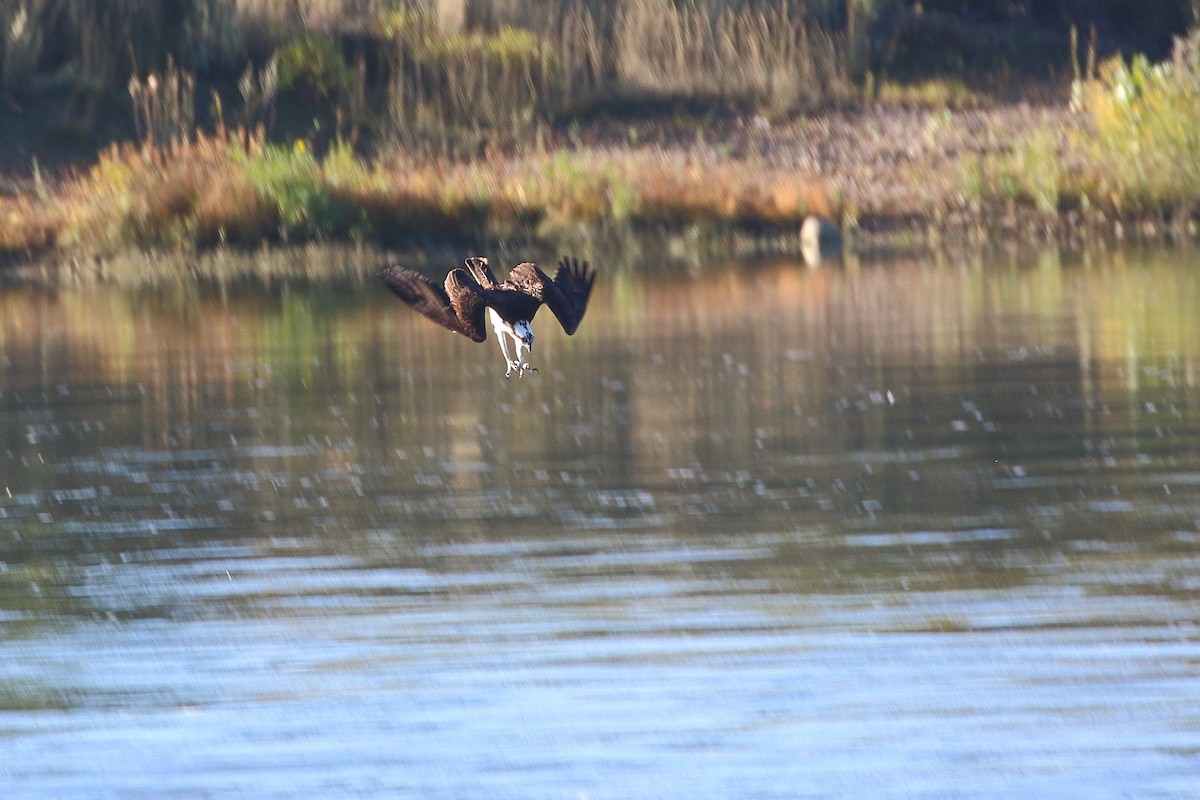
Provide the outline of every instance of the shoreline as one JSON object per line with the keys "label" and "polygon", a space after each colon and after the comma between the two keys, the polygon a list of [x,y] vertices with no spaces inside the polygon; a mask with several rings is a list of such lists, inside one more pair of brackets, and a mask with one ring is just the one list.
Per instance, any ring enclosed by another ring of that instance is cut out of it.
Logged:
{"label": "shoreline", "polygon": [[[959,110],[882,105],[838,109],[774,122],[758,115],[599,122],[550,135],[535,154],[485,152],[467,161],[417,166],[416,178],[352,156],[353,178],[375,186],[399,177],[420,183],[478,182],[456,201],[467,221],[452,220],[458,210],[434,209],[447,234],[421,228],[423,210],[403,207],[408,189],[384,186],[396,208],[375,209],[364,188],[354,186],[345,192],[380,217],[362,233],[290,237],[250,226],[240,241],[212,242],[185,230],[175,242],[115,238],[62,243],[51,236],[45,248],[0,248],[0,269],[36,263],[100,262],[125,253],[178,252],[184,259],[227,248],[236,253],[316,243],[374,248],[381,252],[461,248],[476,251],[517,247],[550,250],[635,237],[682,260],[742,253],[802,256],[800,221],[813,214],[839,228],[847,251],[860,258],[875,252],[1049,245],[1073,248],[1126,241],[1189,242],[1196,238],[1196,224],[1190,208],[1121,218],[1101,211],[1058,208],[1048,213],[1025,198],[989,199],[967,191],[968,171],[1010,156],[1035,136],[1059,141],[1086,131],[1087,117],[1061,103],[1014,103]],[[0,200],[0,220],[16,220],[18,210],[59,206],[87,175],[114,168],[113,160],[139,151],[133,145],[101,155],[99,163],[70,166],[51,178],[0,175],[9,190]],[[148,157],[164,175],[175,168],[169,152],[195,158],[191,150],[160,148]],[[533,185],[538,181],[557,181],[573,170],[590,171],[549,192]],[[386,229],[393,213],[414,224],[412,237]],[[293,156],[326,170],[331,156],[315,159],[297,141]],[[642,186],[648,170],[660,185]],[[183,202],[167,197],[168,214]],[[160,222],[169,231],[175,219]]]}

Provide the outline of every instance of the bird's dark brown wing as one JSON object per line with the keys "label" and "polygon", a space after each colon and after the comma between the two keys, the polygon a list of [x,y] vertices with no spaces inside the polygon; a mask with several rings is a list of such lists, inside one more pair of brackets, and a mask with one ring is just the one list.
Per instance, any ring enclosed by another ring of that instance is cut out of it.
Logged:
{"label": "bird's dark brown wing", "polygon": [[499,284],[486,258],[480,257],[466,258],[466,266],[482,289],[481,294],[487,306],[493,308],[502,318],[511,323],[521,320],[530,321],[542,303],[541,298],[535,298],[524,292],[516,289],[510,284]]}
{"label": "bird's dark brown wing", "polygon": [[429,319],[450,330],[465,336],[476,342],[483,342],[486,337],[486,327],[484,323],[485,304],[478,285],[466,271],[458,267],[447,275],[444,290],[417,272],[400,266],[394,266],[381,271],[380,276],[385,284],[406,303]]}
{"label": "bird's dark brown wing", "polygon": [[444,286],[457,316],[463,328],[454,328],[476,342],[483,342],[486,337],[485,311],[487,307],[485,301],[484,293],[478,284],[465,270],[458,268],[448,273]]}
{"label": "bird's dark brown wing", "polygon": [[494,289],[499,285],[488,263],[488,259],[483,257],[470,257],[465,260],[466,265],[474,278],[483,289]]}
{"label": "bird's dark brown wing", "polygon": [[523,320],[527,322],[531,321],[542,304],[542,300],[520,289],[514,287],[509,281],[494,290],[482,290],[482,294],[487,305],[496,311],[500,317],[511,324]]}
{"label": "bird's dark brown wing", "polygon": [[511,272],[507,283],[545,303],[552,311],[566,332],[571,336],[576,331],[585,312],[595,279],[596,272],[589,269],[588,262],[564,256],[560,261],[554,279],[549,278],[535,263],[527,262],[518,265]]}

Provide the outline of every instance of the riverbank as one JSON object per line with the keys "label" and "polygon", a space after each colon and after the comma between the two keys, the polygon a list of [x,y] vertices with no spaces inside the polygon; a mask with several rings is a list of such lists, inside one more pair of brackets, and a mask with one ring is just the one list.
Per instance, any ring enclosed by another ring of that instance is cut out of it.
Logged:
{"label": "riverbank", "polygon": [[597,121],[561,131],[544,130],[524,151],[487,150],[459,160],[413,159],[398,153],[367,160],[342,141],[317,154],[304,139],[281,146],[240,130],[201,134],[163,148],[140,145],[112,146],[93,164],[8,178],[9,195],[0,199],[0,248],[9,262],[41,258],[78,264],[133,250],[199,251],[338,241],[407,252],[450,246],[482,252],[525,247],[552,252],[561,247],[619,247],[641,237],[684,259],[721,251],[801,253],[800,223],[811,214],[833,222],[853,253],[1023,241],[1077,244],[1094,238],[1195,238],[1192,206],[1127,208],[1097,202],[1088,207],[1043,181],[1059,179],[1096,122],[1063,100],[957,109],[884,104],[861,105],[774,122],[760,115]]}
{"label": "riverbank", "polygon": [[1169,0],[1149,16],[1144,3],[1109,4],[1086,12],[1073,3],[1009,4],[967,14],[958,3],[708,4],[631,0],[603,4],[519,2],[497,16],[475,17],[466,4],[314,2],[277,17],[260,4],[234,3],[235,15],[208,14],[209,4],[146,3],[98,16],[81,7],[37,3],[0,15],[9,35],[0,63],[0,262],[44,258],[77,263],[139,251],[183,254],[331,242],[407,252],[445,246],[478,252],[640,248],[649,241],[692,261],[729,251],[802,252],[802,225],[813,216],[838,229],[846,252],[1053,240],[1077,245],[1091,238],[1195,238],[1200,208],[1200,40],[1190,6]]}

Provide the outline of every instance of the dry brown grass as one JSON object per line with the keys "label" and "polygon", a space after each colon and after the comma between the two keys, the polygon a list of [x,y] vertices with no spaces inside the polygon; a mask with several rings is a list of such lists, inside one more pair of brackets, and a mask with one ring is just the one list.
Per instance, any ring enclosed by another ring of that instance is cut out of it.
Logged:
{"label": "dry brown grass", "polygon": [[259,195],[250,177],[243,172],[224,168],[213,173],[197,193],[193,211],[195,218],[195,246],[204,247],[224,244],[250,246],[263,240],[264,235],[276,229],[278,222],[277,217]]}
{"label": "dry brown grass", "polygon": [[192,134],[195,122],[195,79],[192,73],[177,68],[173,60],[169,58],[165,70],[160,73],[151,73],[144,79],[134,76],[127,85],[133,106],[134,118],[140,139],[164,145]]}
{"label": "dry brown grass", "polygon": [[723,8],[690,0],[617,0],[600,16],[584,0],[572,0],[533,31],[502,27],[494,33],[448,33],[419,10],[393,16],[383,30],[397,43],[387,101],[392,132],[403,146],[433,143],[447,149],[498,138],[518,142],[528,139],[538,122],[632,101],[639,103],[685,102],[754,108],[774,115],[806,109],[851,96],[845,37],[810,24],[784,0]]}
{"label": "dry brown grass", "polygon": [[612,42],[600,44],[611,49],[620,91],[661,97],[718,98],[783,111],[806,107],[849,88],[838,49],[845,44],[832,34],[812,29],[783,2],[752,5],[716,12],[692,3],[677,4],[668,0],[621,0],[617,6]]}
{"label": "dry brown grass", "polygon": [[366,239],[390,245],[414,240],[481,241],[498,237],[551,238],[567,224],[672,228],[699,225],[749,229],[794,230],[809,212],[837,217],[841,209],[824,185],[794,170],[774,170],[765,175],[745,162],[713,163],[655,149],[632,151],[593,149],[530,154],[507,159],[446,163],[398,159],[371,165],[356,158],[344,143],[318,159],[302,141],[286,148],[264,142],[262,135],[236,131],[215,136],[195,135],[166,146],[130,145],[108,149],[91,169],[69,176],[43,201],[6,202],[0,209],[6,223],[0,251],[16,252],[53,246],[98,251],[130,246],[205,247],[225,243],[249,245],[272,240],[288,241]]}
{"label": "dry brown grass", "polygon": [[824,183],[794,172],[775,173],[768,178],[745,162],[733,161],[711,164],[690,160],[684,155],[633,158],[626,166],[627,174],[636,180],[630,216],[643,225],[684,225],[707,224],[730,227],[780,229],[798,228],[808,214],[836,217],[841,213]]}
{"label": "dry brown grass", "polygon": [[0,255],[7,253],[38,252],[51,248],[56,244],[57,222],[52,212],[45,204],[26,198],[15,200],[0,198]]}
{"label": "dry brown grass", "polygon": [[389,128],[396,140],[409,148],[427,143],[454,143],[457,138],[474,145],[497,133],[513,141],[521,137],[554,106],[559,62],[552,48],[527,31],[504,27],[495,34],[440,35],[431,25],[416,22],[403,45],[398,46],[388,89]]}

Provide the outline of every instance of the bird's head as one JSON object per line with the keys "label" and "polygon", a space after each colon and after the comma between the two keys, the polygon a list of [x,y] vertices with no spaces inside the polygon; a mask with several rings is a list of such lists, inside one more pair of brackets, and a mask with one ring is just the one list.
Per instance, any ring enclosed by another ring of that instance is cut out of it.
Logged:
{"label": "bird's head", "polygon": [[513,328],[518,337],[525,343],[526,347],[531,350],[534,339],[534,334],[528,321],[523,320],[515,323]]}

